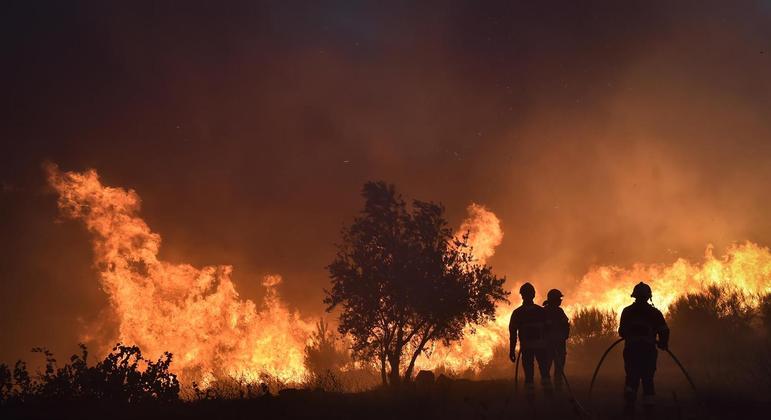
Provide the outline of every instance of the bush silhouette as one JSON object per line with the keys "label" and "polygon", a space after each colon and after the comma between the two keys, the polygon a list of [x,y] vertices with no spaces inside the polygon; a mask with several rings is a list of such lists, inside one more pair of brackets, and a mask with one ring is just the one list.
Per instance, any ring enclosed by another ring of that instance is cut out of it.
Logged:
{"label": "bush silhouette", "polygon": [[757,309],[753,306],[749,296],[737,290],[718,286],[711,286],[701,293],[691,293],[677,299],[669,308],[669,322],[673,328],[679,328],[685,331],[696,331],[710,330],[715,327],[726,328],[739,332],[746,332],[750,330],[752,321],[757,315]]}
{"label": "bush silhouette", "polygon": [[180,386],[176,376],[168,371],[173,357],[168,352],[156,361],[144,359],[138,347],[117,344],[105,358],[94,366],[89,367],[87,363],[88,352],[85,346],[81,344],[81,354],[70,356],[70,361],[59,368],[53,354],[45,348],[34,348],[32,352],[44,354],[45,360],[45,369],[34,378],[29,374],[25,362],[17,361],[12,373],[7,365],[0,365],[0,404],[15,404],[44,401],[83,400],[108,400],[116,402],[133,403],[152,401],[170,402],[178,400]]}
{"label": "bush silhouette", "polygon": [[485,379],[508,379],[513,377],[514,373],[514,367],[509,357],[509,347],[508,343],[500,343],[493,348],[493,356],[489,362],[483,365],[474,378]]}
{"label": "bush silhouette", "polygon": [[351,364],[352,360],[348,351],[340,344],[341,338],[336,335],[334,331],[329,329],[329,325],[321,318],[316,324],[316,329],[310,337],[311,343],[306,346],[304,364],[309,373],[308,384],[313,388],[331,391],[343,391],[343,386],[341,382],[342,370],[345,366]]}
{"label": "bush silhouette", "polygon": [[764,332],[767,338],[771,338],[771,292],[760,297],[759,312],[762,322],[764,328]]}
{"label": "bush silhouette", "polygon": [[570,335],[568,342],[568,356],[566,362],[568,369],[574,372],[578,370],[584,373],[589,372],[593,369],[598,355],[602,354],[609,345],[618,338],[617,328],[618,326],[617,313],[613,311],[606,311],[596,308],[581,308],[572,316]]}
{"label": "bush silhouette", "polygon": [[768,347],[764,339],[762,330],[763,310],[763,301],[733,288],[722,286],[711,286],[702,292],[688,294],[678,299],[669,307],[668,322],[672,333],[671,346],[685,364],[689,366],[697,381],[717,387],[746,385],[750,381],[757,383],[757,376],[768,357]]}
{"label": "bush silhouette", "polygon": [[271,394],[271,387],[275,393],[280,389],[285,388],[285,384],[278,379],[265,374],[261,375],[258,382],[245,377],[227,376],[209,382],[206,387],[201,387],[199,383],[193,382],[184,395],[186,399],[199,401],[206,400],[222,400],[249,399],[273,395]]}
{"label": "bush silhouette", "polygon": [[573,317],[571,321],[571,329],[570,340],[572,344],[580,344],[594,339],[617,335],[617,313],[613,311],[605,311],[595,308],[581,308]]}

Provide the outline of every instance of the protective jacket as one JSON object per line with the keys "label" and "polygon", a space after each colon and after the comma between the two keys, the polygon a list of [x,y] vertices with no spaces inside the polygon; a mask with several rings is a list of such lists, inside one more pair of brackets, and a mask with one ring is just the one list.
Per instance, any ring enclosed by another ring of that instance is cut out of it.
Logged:
{"label": "protective jacket", "polygon": [[658,343],[660,347],[665,348],[668,346],[669,334],[669,330],[663,315],[660,310],[645,302],[637,301],[631,305],[626,307],[622,312],[619,328],[619,335],[625,339],[625,346],[654,346]]}
{"label": "protective jacket", "polygon": [[538,349],[545,348],[546,324],[546,314],[544,308],[534,303],[524,303],[514,310],[511,316],[509,327],[511,348],[513,349],[519,338],[521,349]]}
{"label": "protective jacket", "polygon": [[546,301],[543,306],[546,316],[546,338],[549,343],[563,343],[568,339],[570,328],[569,320],[563,309],[556,305],[550,305],[548,301]]}

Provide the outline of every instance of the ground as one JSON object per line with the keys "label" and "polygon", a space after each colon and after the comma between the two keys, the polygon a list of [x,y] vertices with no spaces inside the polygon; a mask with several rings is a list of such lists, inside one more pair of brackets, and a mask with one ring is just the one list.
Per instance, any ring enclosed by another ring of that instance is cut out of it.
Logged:
{"label": "ground", "polygon": [[697,398],[690,388],[675,386],[660,386],[655,413],[645,413],[640,406],[632,416],[623,414],[620,383],[606,380],[596,386],[591,402],[588,397],[588,381],[575,381],[574,391],[579,403],[575,403],[567,391],[548,397],[537,388],[534,399],[530,402],[521,386],[515,391],[514,382],[509,380],[491,381],[476,381],[458,380],[419,389],[404,390],[398,393],[380,390],[357,393],[333,393],[305,390],[285,390],[278,395],[250,399],[232,400],[210,400],[151,406],[118,406],[111,404],[58,403],[47,405],[31,405],[3,410],[1,418],[46,419],[50,418],[101,419],[105,420],[163,418],[239,419],[268,418],[334,418],[381,419],[439,418],[444,419],[566,419],[573,418],[626,419],[630,418],[679,419],[765,418],[771,409],[771,403],[745,397],[711,393]]}

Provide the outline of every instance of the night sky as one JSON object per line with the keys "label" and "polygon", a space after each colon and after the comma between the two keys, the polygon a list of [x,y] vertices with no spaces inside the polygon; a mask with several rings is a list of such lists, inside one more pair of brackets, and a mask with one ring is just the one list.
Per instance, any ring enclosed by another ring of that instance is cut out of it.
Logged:
{"label": "night sky", "polygon": [[679,257],[699,259],[710,242],[719,250],[732,242],[750,240],[769,247],[771,238],[771,1],[632,2],[606,1],[399,2],[395,1],[221,2],[116,2],[4,1],[0,18],[2,92],[0,107],[0,362],[26,357],[30,347],[44,344],[57,351],[73,351],[79,333],[108,305],[92,263],[90,238],[80,223],[59,218],[54,194],[46,185],[42,163],[52,160],[64,170],[97,169],[105,184],[135,189],[143,201],[142,217],[164,238],[160,256],[174,262],[235,265],[234,278],[243,297],[259,300],[264,292],[260,277],[273,272],[285,277],[279,290],[290,305],[313,317],[322,312],[322,292],[340,229],[361,209],[360,187],[366,180],[386,180],[410,198],[443,202],[452,226],[460,224],[471,201],[485,205],[500,217],[506,235],[490,264],[511,280],[538,278],[568,290],[589,267],[600,264],[628,265],[636,261],[670,263]]}

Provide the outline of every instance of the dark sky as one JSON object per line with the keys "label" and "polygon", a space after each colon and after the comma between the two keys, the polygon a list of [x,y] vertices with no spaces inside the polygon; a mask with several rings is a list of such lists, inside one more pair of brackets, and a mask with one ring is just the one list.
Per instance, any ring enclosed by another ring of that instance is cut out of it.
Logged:
{"label": "dark sky", "polygon": [[490,263],[509,279],[540,278],[568,289],[591,265],[673,261],[677,257],[699,258],[708,242],[720,247],[744,239],[771,246],[771,1],[626,2],[613,1],[271,2],[46,2],[13,1],[2,4],[0,34],[2,88],[0,134],[0,360],[15,359],[37,344],[71,351],[83,324],[92,322],[107,303],[91,264],[90,239],[80,223],[58,219],[54,193],[47,189],[41,164],[49,159],[67,170],[97,169],[107,185],[134,188],[143,199],[143,218],[163,237],[162,258],[196,264],[234,264],[237,286],[245,298],[261,299],[260,276],[278,272],[286,279],[279,289],[290,304],[310,314],[318,313],[337,234],[361,207],[359,189],[366,180],[382,179],[395,184],[407,197],[444,202],[451,222],[457,226],[471,201],[486,205],[501,218],[506,237]]}

